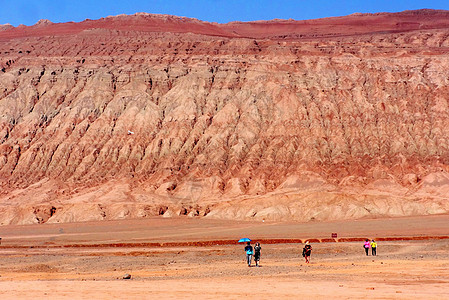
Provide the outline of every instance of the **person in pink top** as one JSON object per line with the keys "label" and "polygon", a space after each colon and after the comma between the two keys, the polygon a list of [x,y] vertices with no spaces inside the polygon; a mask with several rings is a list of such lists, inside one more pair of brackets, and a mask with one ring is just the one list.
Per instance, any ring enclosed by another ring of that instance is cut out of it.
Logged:
{"label": "person in pink top", "polygon": [[370,242],[367,238],[363,246],[365,250],[367,257],[369,254]]}

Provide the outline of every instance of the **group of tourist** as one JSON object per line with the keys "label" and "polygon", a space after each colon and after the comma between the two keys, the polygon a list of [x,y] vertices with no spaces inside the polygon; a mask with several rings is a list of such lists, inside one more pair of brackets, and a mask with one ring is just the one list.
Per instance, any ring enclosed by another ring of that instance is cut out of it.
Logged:
{"label": "group of tourist", "polygon": [[363,246],[365,250],[366,256],[370,255],[369,254],[369,251],[370,247],[372,251],[372,255],[375,256],[377,255],[377,244],[374,239],[370,242],[369,239],[366,239]]}
{"label": "group of tourist", "polygon": [[[254,248],[252,247],[250,242],[247,242],[247,244],[244,249],[246,254],[246,260],[249,268],[250,266],[251,268],[252,261],[252,257],[254,254],[254,259],[256,267],[260,267],[261,247],[259,242],[256,242]],[[305,259],[305,262],[308,263],[310,262],[310,258],[312,249],[312,247],[309,242],[310,241],[307,241],[304,246],[302,254]]]}
{"label": "group of tourist", "polygon": [[[247,242],[247,245],[245,246],[246,260],[249,268],[251,266],[252,262],[252,258],[253,254],[256,267],[260,267],[261,247],[259,242],[256,242],[254,248],[252,247],[250,242]],[[369,249],[371,248],[373,257],[377,255],[377,244],[374,239],[370,241],[367,238],[363,245],[365,252],[368,257],[369,253]],[[310,259],[312,248],[308,240],[306,241],[301,255],[305,258],[305,263],[310,263]]]}
{"label": "group of tourist", "polygon": [[256,243],[253,250],[253,248],[250,243],[251,242],[247,242],[247,246],[246,244],[245,250],[247,261],[248,267],[251,267],[252,257],[254,253],[254,259],[256,266],[257,267],[261,266],[259,265],[261,253],[261,247],[259,242],[256,242]]}

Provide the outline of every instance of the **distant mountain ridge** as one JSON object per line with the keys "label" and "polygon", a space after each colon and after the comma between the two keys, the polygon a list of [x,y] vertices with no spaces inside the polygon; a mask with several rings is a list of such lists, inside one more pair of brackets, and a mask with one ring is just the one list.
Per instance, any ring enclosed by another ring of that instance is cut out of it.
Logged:
{"label": "distant mountain ridge", "polygon": [[129,31],[154,32],[190,33],[214,36],[252,38],[313,38],[329,36],[338,36],[352,34],[365,34],[375,32],[390,32],[423,29],[449,28],[449,11],[439,10],[422,9],[422,10],[405,11],[396,13],[358,13],[341,17],[333,17],[311,20],[298,21],[294,20],[280,20],[241,22],[237,21],[224,24],[206,22],[191,18],[144,13],[137,13],[133,15],[125,15],[111,16],[95,20],[88,19],[81,22],[56,23],[46,20],[41,20],[32,26],[22,26],[8,28],[7,32],[0,33],[0,38],[13,38],[31,36],[78,34],[84,30],[95,29],[109,29]]}

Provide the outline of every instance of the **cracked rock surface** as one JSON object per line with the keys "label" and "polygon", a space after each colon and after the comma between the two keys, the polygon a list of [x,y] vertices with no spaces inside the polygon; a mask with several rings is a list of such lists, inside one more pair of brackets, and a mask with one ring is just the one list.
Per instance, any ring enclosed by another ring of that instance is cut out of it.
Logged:
{"label": "cracked rock surface", "polygon": [[370,14],[306,21],[276,21],[244,23],[215,24],[192,19],[144,14],[112,17],[78,23],[52,23],[44,20],[33,26],[0,26],[0,225],[151,217],[156,215],[240,219],[294,220],[301,221],[449,213],[449,11],[422,10],[392,14]]}

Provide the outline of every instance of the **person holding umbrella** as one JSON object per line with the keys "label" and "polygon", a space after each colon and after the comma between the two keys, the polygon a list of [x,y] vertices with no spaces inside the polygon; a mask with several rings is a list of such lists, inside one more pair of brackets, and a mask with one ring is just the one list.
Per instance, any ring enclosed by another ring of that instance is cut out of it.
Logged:
{"label": "person holding umbrella", "polygon": [[245,248],[246,255],[248,266],[249,267],[251,267],[251,264],[253,252],[253,248],[250,243],[251,242],[247,242],[247,246]]}
{"label": "person holding umbrella", "polygon": [[246,258],[248,266],[249,267],[251,267],[251,264],[253,252],[253,248],[250,243],[251,240],[248,238],[242,238],[244,239],[240,239],[239,242],[247,242],[247,244],[244,249],[246,254]]}
{"label": "person holding umbrella", "polygon": [[310,258],[312,249],[312,247],[309,243],[309,241],[306,241],[305,246],[304,246],[302,254],[305,259],[305,262],[308,263],[310,262]]}

